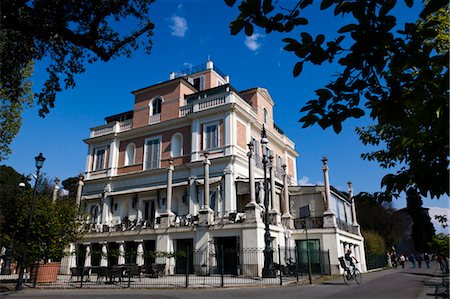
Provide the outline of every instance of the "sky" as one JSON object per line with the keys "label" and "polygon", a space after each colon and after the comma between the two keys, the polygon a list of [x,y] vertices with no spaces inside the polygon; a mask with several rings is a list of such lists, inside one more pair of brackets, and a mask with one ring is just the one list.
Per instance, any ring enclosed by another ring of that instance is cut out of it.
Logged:
{"label": "sky", "polygon": [[[300,109],[307,101],[315,98],[314,90],[323,87],[338,70],[335,66],[317,66],[305,65],[302,74],[294,79],[292,69],[297,60],[294,54],[284,51],[282,37],[299,37],[299,31],[294,31],[286,35],[275,33],[267,34],[258,28],[250,38],[241,33],[236,36],[231,36],[228,25],[239,15],[237,9],[227,7],[222,0],[198,0],[182,1],[166,0],[157,2],[152,5],[150,14],[155,25],[152,52],[148,55],[141,49],[135,52],[131,58],[120,57],[106,63],[98,62],[86,66],[86,72],[75,77],[76,88],[58,93],[55,108],[43,119],[37,116],[38,106],[25,110],[22,128],[12,145],[13,154],[3,163],[15,168],[18,172],[27,174],[35,171],[34,159],[41,151],[46,158],[42,171],[51,178],[58,177],[63,180],[84,171],[88,146],[82,140],[89,137],[90,128],[103,124],[105,117],[133,109],[132,91],[168,80],[170,72],[174,72],[205,63],[210,58],[221,71],[230,76],[230,83],[237,91],[259,86],[267,88],[275,103],[274,112],[274,121],[295,144],[299,157],[297,161],[297,174],[300,184],[323,184],[322,156],[328,157],[330,181],[337,189],[347,191],[347,181],[352,181],[355,194],[363,191],[372,193],[379,191],[381,178],[388,172],[372,162],[364,161],[360,158],[361,153],[371,151],[370,147],[363,146],[355,132],[355,127],[371,124],[367,118],[345,121],[341,134],[337,135],[330,129],[325,131],[318,127],[303,129],[298,121],[301,116]],[[316,14],[313,7],[309,12],[311,24],[301,29],[314,33],[325,33],[328,39],[335,37],[336,33],[332,31],[342,21],[331,14]],[[446,212],[450,220],[449,199],[445,197],[438,199],[424,199],[424,206],[430,208],[430,213]],[[33,79],[36,92],[46,78],[45,63],[37,62]],[[416,5],[413,9],[399,8],[397,18],[403,20],[414,20],[421,9]],[[394,201],[394,207],[401,208],[407,206],[404,197]],[[130,23],[124,22],[118,25],[123,29],[131,27]],[[293,1],[282,1],[286,7],[292,7]]]}

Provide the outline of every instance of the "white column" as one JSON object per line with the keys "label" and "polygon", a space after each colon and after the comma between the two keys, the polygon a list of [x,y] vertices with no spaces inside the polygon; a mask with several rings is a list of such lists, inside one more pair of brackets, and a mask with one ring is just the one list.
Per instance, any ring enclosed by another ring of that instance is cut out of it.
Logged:
{"label": "white column", "polygon": [[137,215],[138,221],[141,221],[143,218],[143,212],[144,206],[143,199],[139,196],[138,200],[138,204]]}
{"label": "white column", "polygon": [[204,168],[204,202],[203,209],[210,208],[209,206],[210,204],[210,198],[209,179],[209,167],[211,163],[209,159],[208,158],[209,154],[208,153],[204,153],[204,155],[205,159],[203,160]]}
{"label": "white column", "polygon": [[289,198],[288,177],[286,171],[286,164],[284,164],[282,165],[283,173],[283,192],[281,208],[282,208],[282,214],[285,215],[290,215]]}
{"label": "white column", "polygon": [[352,184],[349,180],[348,185],[348,189],[349,195],[351,202],[352,221],[353,226],[358,225],[356,215],[356,209],[353,194]]}
{"label": "white column", "polygon": [[329,179],[329,175],[328,173],[329,169],[327,165],[327,161],[328,161],[326,157],[323,157],[322,159],[323,165],[322,169],[324,174],[324,185],[326,197],[326,211],[330,211],[331,210],[330,203],[331,194],[330,187]]}
{"label": "white column", "polygon": [[263,209],[264,207],[264,195],[265,191],[264,190],[264,186],[263,182],[259,181],[261,182],[258,182],[258,187],[259,191],[258,196],[258,203]]}
{"label": "white column", "polygon": [[55,177],[55,183],[52,194],[52,202],[54,203],[56,202],[59,189],[60,189],[59,184],[60,181],[58,177]]}
{"label": "white column", "polygon": [[102,244],[101,253],[100,266],[105,267],[109,266],[108,265],[108,261],[107,256],[108,252],[107,248],[107,244],[106,242]]}
{"label": "white column", "polygon": [[84,266],[86,267],[90,267],[92,266],[91,261],[91,244],[85,244],[85,259]]}
{"label": "white column", "polygon": [[271,204],[269,210],[276,210],[277,208],[275,203],[276,199],[275,200],[276,195],[275,188],[275,177],[273,161],[274,158],[272,153],[271,152],[269,157],[270,169],[270,199],[271,199],[269,203]]}
{"label": "white column", "polygon": [[143,266],[144,264],[144,252],[143,243],[144,242],[140,241],[137,246],[137,251],[136,262],[137,266]]}
{"label": "white column", "polygon": [[82,190],[84,183],[84,178],[81,172],[78,178],[77,190],[76,199],[76,203],[78,207],[80,206]]}
{"label": "white column", "polygon": [[119,244],[118,253],[119,253],[118,258],[118,265],[124,265],[125,263],[125,246],[124,242],[120,242]]}
{"label": "white column", "polygon": [[256,205],[256,198],[255,187],[254,170],[254,166],[253,149],[254,145],[253,144],[253,140],[248,143],[249,150],[247,154],[248,158],[249,168],[249,186],[250,198],[250,202],[252,205]]}
{"label": "white column", "polygon": [[169,160],[169,165],[167,168],[167,198],[166,211],[168,214],[172,213],[171,209],[172,205],[172,183],[174,167],[173,164],[173,159],[171,156]]}

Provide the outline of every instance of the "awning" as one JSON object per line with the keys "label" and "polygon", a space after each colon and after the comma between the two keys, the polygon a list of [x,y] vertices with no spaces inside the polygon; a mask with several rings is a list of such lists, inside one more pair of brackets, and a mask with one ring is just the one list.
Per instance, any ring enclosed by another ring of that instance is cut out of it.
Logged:
{"label": "awning", "polygon": [[[156,190],[166,189],[168,185],[164,184],[166,185],[158,185],[154,186],[137,188],[129,189],[118,191],[109,192],[108,196],[113,196],[129,194],[139,193],[151,191]],[[171,187],[187,186],[188,182],[187,181],[183,181],[184,182],[173,183]]]}
{"label": "awning", "polygon": [[[210,186],[212,184],[219,183],[221,181],[222,177],[221,176],[219,177],[213,177],[209,178],[209,182]],[[204,179],[196,179],[195,182],[196,180],[196,185],[204,185]]]}

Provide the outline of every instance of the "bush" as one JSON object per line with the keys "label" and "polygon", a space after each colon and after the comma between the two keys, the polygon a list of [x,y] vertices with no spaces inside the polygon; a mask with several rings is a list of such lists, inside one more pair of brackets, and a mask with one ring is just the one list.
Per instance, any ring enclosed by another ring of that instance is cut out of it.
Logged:
{"label": "bush", "polygon": [[365,244],[367,252],[373,254],[378,255],[382,255],[386,254],[387,251],[385,242],[382,236],[376,232],[372,231],[363,231],[363,235],[365,239]]}

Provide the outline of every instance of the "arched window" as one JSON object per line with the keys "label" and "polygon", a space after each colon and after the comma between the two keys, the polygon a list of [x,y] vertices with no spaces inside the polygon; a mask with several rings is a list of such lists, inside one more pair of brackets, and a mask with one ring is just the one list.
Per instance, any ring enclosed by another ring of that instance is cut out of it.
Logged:
{"label": "arched window", "polygon": [[263,109],[264,117],[264,123],[267,124],[268,122],[268,113],[266,108]]}
{"label": "arched window", "polygon": [[124,166],[126,166],[133,165],[135,162],[135,144],[133,143],[129,143],[126,148]]}
{"label": "arched window", "polygon": [[183,137],[181,133],[177,133],[173,135],[171,139],[171,153],[172,157],[177,157],[183,155]]}
{"label": "arched window", "polygon": [[162,99],[159,97],[154,99],[153,99],[151,103],[151,115],[153,115],[160,114],[161,112]]}

